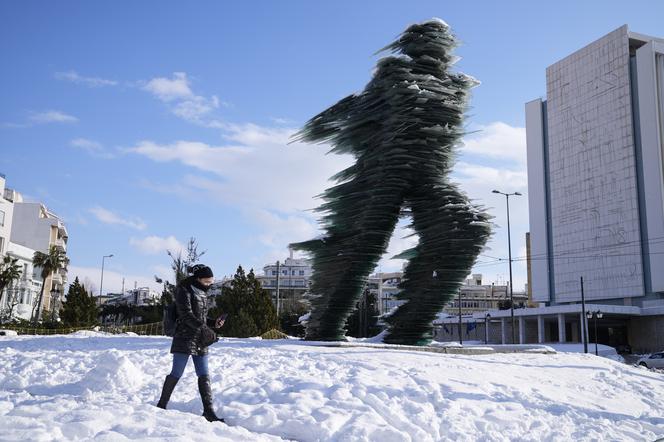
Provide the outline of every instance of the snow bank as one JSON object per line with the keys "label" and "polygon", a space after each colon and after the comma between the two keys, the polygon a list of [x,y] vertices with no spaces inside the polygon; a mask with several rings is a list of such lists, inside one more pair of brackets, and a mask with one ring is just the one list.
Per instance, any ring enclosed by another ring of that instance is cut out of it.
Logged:
{"label": "snow bank", "polygon": [[0,339],[0,440],[53,440],[94,439],[113,441],[130,439],[181,440],[243,440],[260,441],[290,439],[301,441],[336,440],[398,441],[613,440],[654,440],[664,435],[664,375],[591,355],[572,353],[545,354],[505,353],[468,356],[361,347],[319,347],[310,342],[278,340],[223,339],[210,348],[210,369],[217,410],[231,425],[208,423],[199,416],[202,410],[191,362],[176,388],[168,411],[154,407],[171,362],[169,338],[120,336],[78,336],[33,337],[19,336]]}

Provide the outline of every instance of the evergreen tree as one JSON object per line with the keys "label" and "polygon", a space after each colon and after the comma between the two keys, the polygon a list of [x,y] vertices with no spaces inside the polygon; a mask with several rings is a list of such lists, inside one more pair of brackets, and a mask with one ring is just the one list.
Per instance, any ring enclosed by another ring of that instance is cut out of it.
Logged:
{"label": "evergreen tree", "polygon": [[306,314],[308,309],[303,302],[295,301],[282,310],[279,316],[279,321],[281,329],[283,332],[290,336],[305,337],[305,327],[299,322],[299,318]]}
{"label": "evergreen tree", "polygon": [[270,299],[268,292],[263,289],[260,282],[256,279],[252,269],[247,275],[240,265],[229,287],[225,288],[222,296],[217,298],[217,310],[228,314],[225,324],[220,331],[223,336],[242,337],[256,336],[278,327],[278,320],[275,309]]}
{"label": "evergreen tree", "polygon": [[65,324],[73,326],[83,326],[95,324],[97,322],[98,312],[99,312],[94,299],[87,291],[84,286],[80,284],[78,277],[76,277],[74,282],[70,285],[65,303],[60,311],[60,318]]}

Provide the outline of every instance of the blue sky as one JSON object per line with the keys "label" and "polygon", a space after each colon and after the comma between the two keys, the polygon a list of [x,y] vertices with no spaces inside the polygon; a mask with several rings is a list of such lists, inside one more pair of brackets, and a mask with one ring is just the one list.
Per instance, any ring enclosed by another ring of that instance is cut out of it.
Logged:
{"label": "blue sky", "polygon": [[[149,284],[152,274],[167,275],[166,248],[175,249],[191,236],[197,238],[217,276],[230,275],[238,265],[257,268],[287,256],[286,244],[316,236],[316,220],[308,210],[319,203],[312,198],[327,186],[327,178],[350,162],[348,158],[324,155],[325,146],[286,145],[289,135],[307,119],[348,94],[363,88],[378,57],[372,55],[409,25],[435,16],[446,20],[460,40],[458,69],[483,82],[474,91],[467,127],[480,131],[468,138],[454,176],[475,200],[489,207],[499,228],[476,269],[489,282],[507,278],[507,265],[490,257],[507,257],[504,198],[491,193],[492,188],[525,193],[512,203],[513,256],[525,255],[524,233],[528,230],[525,155],[524,103],[545,94],[545,67],[625,23],[635,32],[663,37],[664,2],[653,1],[585,1],[532,2],[353,1],[131,2],[62,2],[10,1],[0,3],[0,52],[4,64],[0,74],[0,171],[7,176],[7,186],[43,203],[66,219],[70,235],[71,275],[98,281],[101,255],[114,253],[106,268],[104,290],[119,290],[123,276],[128,286]],[[400,228],[389,249],[394,254],[412,242]],[[525,263],[515,263],[515,288],[524,287]],[[397,269],[402,263],[384,259],[379,270]]]}

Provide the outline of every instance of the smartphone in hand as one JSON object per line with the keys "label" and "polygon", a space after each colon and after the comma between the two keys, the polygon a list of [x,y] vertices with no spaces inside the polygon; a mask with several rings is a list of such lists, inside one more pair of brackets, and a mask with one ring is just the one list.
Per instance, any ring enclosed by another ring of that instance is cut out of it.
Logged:
{"label": "smartphone in hand", "polygon": [[227,313],[223,313],[216,319],[215,323],[215,327],[218,328],[222,327],[223,326],[225,321],[228,316],[228,314]]}

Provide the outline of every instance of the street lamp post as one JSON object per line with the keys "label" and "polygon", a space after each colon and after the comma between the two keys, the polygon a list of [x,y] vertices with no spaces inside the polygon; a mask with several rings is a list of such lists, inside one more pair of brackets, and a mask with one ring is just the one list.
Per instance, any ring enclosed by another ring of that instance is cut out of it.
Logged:
{"label": "street lamp post", "polygon": [[491,316],[489,313],[486,313],[485,318],[485,344],[488,344],[489,338],[489,324]]}
{"label": "street lamp post", "polygon": [[512,343],[515,344],[515,321],[514,312],[513,289],[512,263],[511,250],[510,216],[509,213],[509,196],[521,196],[520,192],[509,193],[505,193],[497,190],[493,190],[492,193],[500,194],[506,197],[507,216],[508,238],[508,251],[509,271],[510,281],[509,279],[510,293],[511,326]]}
{"label": "street lamp post", "polygon": [[598,356],[598,345],[597,324],[597,320],[603,318],[603,313],[599,310],[593,312],[592,311],[588,311],[586,315],[587,319],[594,319],[594,325],[595,355]]}
{"label": "street lamp post", "polygon": [[109,255],[104,255],[102,258],[101,276],[100,285],[100,289],[98,301],[98,305],[101,305],[101,297],[103,293],[102,291],[103,287],[103,283],[104,267],[105,258],[110,258],[114,256],[115,255],[111,254]]}
{"label": "street lamp post", "polygon": [[53,320],[55,316],[56,309],[58,300],[59,300],[59,291],[57,288],[53,288],[50,292],[52,305],[51,306],[51,319]]}

